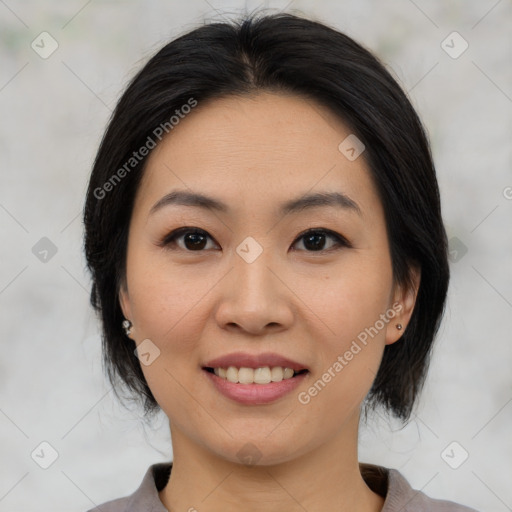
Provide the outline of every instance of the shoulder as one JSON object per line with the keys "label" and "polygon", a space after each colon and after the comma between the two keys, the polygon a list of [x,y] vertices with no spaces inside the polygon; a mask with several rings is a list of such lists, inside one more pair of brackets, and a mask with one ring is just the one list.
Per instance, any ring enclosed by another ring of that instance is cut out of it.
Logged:
{"label": "shoulder", "polygon": [[158,492],[167,484],[170,474],[172,463],[157,463],[150,466],[147,470],[138,489],[132,494],[128,496],[119,498],[97,505],[93,508],[86,512],[139,512],[142,510],[154,512],[167,512],[159,498]]}
{"label": "shoulder", "polygon": [[130,509],[128,508],[131,497],[129,495],[128,497],[118,498],[98,505],[92,509],[90,509],[86,512],[126,512]]}
{"label": "shoulder", "polygon": [[388,469],[388,492],[382,512],[393,512],[397,511],[406,512],[479,512],[474,509],[467,506],[450,501],[431,498],[420,490],[413,489],[401,473],[397,470],[393,469]]}

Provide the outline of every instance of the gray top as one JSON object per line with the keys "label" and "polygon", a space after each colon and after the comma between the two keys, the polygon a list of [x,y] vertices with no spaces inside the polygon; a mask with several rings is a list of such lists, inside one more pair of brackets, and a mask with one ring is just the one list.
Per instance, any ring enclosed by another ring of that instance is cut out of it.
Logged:
{"label": "gray top", "polygon": [[[360,463],[361,474],[370,489],[386,499],[381,512],[477,512],[476,510],[450,501],[440,500],[430,498],[422,492],[413,489],[398,470],[383,467],[364,463]],[[97,506],[86,512],[169,512],[160,501],[158,492],[164,488],[168,481],[172,467],[172,463],[157,463],[150,466],[147,470],[140,486],[134,493],[129,496],[113,500]]]}

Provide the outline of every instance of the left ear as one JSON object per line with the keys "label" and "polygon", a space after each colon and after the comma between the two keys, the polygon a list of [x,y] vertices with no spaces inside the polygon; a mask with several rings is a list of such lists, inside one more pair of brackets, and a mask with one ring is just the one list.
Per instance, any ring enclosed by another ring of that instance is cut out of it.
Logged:
{"label": "left ear", "polygon": [[[119,302],[124,318],[132,323],[132,315],[131,308],[126,282],[123,280],[120,287],[118,297]],[[133,326],[132,328],[132,334],[127,336],[133,340]]]}
{"label": "left ear", "polygon": [[[402,285],[396,284],[394,289],[392,305],[397,314],[389,323],[386,330],[386,345],[394,343],[400,339],[404,332],[409,322],[413,312],[420,284],[421,276],[421,270],[418,268],[411,268],[411,279],[409,284]],[[397,325],[402,325],[401,329],[397,329]]]}

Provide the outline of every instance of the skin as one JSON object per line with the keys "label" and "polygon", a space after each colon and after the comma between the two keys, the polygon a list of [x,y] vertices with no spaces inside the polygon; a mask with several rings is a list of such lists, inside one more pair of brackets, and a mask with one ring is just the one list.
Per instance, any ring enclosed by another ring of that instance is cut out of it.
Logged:
{"label": "skin", "polygon": [[[361,405],[378,371],[385,345],[397,342],[412,313],[416,294],[394,283],[384,213],[363,156],[350,162],[337,147],[351,132],[330,110],[297,96],[261,92],[254,96],[230,97],[198,105],[151,153],[135,202],[128,238],[126,281],[119,294],[123,313],[134,325],[130,336],[139,344],[149,338],[161,353],[150,365],[142,367],[149,386],[169,420],[173,450],[173,467],[170,480],[158,496],[169,510],[229,511],[380,511],[385,499],[370,490],[361,476],[357,454],[358,429]],[[255,353],[272,351],[303,363],[311,370],[298,389],[267,405],[241,405],[219,394],[201,368],[209,359],[236,351]],[[402,309],[306,406],[296,397],[318,380],[365,328],[370,327],[398,301]],[[317,191],[346,193],[359,207],[360,212],[333,206],[312,208],[284,216],[277,213],[280,203]],[[175,189],[204,193],[227,203],[228,213],[190,206],[168,205],[150,214],[151,208],[165,195]],[[347,239],[352,247],[337,246],[336,240],[325,234],[324,250],[314,252],[301,235],[310,228],[333,230]],[[183,234],[168,248],[160,243],[171,231],[184,226],[199,228],[208,233],[200,251]],[[235,252],[238,245],[250,235],[264,250],[256,260],[249,264]],[[249,442],[257,448],[260,457],[254,465],[244,465],[236,453]]]}

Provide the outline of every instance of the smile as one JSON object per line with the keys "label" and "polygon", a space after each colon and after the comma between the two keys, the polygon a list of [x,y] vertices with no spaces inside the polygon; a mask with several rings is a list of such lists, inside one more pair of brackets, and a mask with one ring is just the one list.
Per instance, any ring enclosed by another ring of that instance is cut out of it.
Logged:
{"label": "smile", "polygon": [[[243,405],[262,405],[274,402],[288,395],[299,386],[309,373],[308,369],[296,372],[288,368],[276,367],[271,368],[267,367],[254,369],[250,368],[243,368],[229,367],[225,370],[227,375],[224,377],[215,374],[215,369],[209,368],[203,368],[203,373],[219,394],[233,401]],[[254,381],[256,372],[261,378],[262,374],[268,381],[268,374],[272,375],[272,370],[277,378],[281,372],[284,376],[278,381],[271,381],[267,383],[255,383]],[[246,381],[250,378],[252,382],[245,383],[239,382],[232,382],[228,379],[228,375],[232,375],[233,380],[239,378],[240,372],[242,375],[242,380]],[[250,372],[244,372],[250,369],[253,373],[252,377]],[[223,368],[216,368],[220,372]],[[288,370],[286,377],[283,374]],[[293,376],[288,376],[291,372]]]}
{"label": "smile", "polygon": [[216,368],[207,368],[205,369],[219,377],[232,383],[249,384],[268,384],[272,382],[280,382],[294,377],[295,375],[306,372],[307,370],[294,371],[292,368],[276,366],[271,368],[267,366],[254,369],[246,367],[237,368],[232,365],[227,368],[218,367]]}

